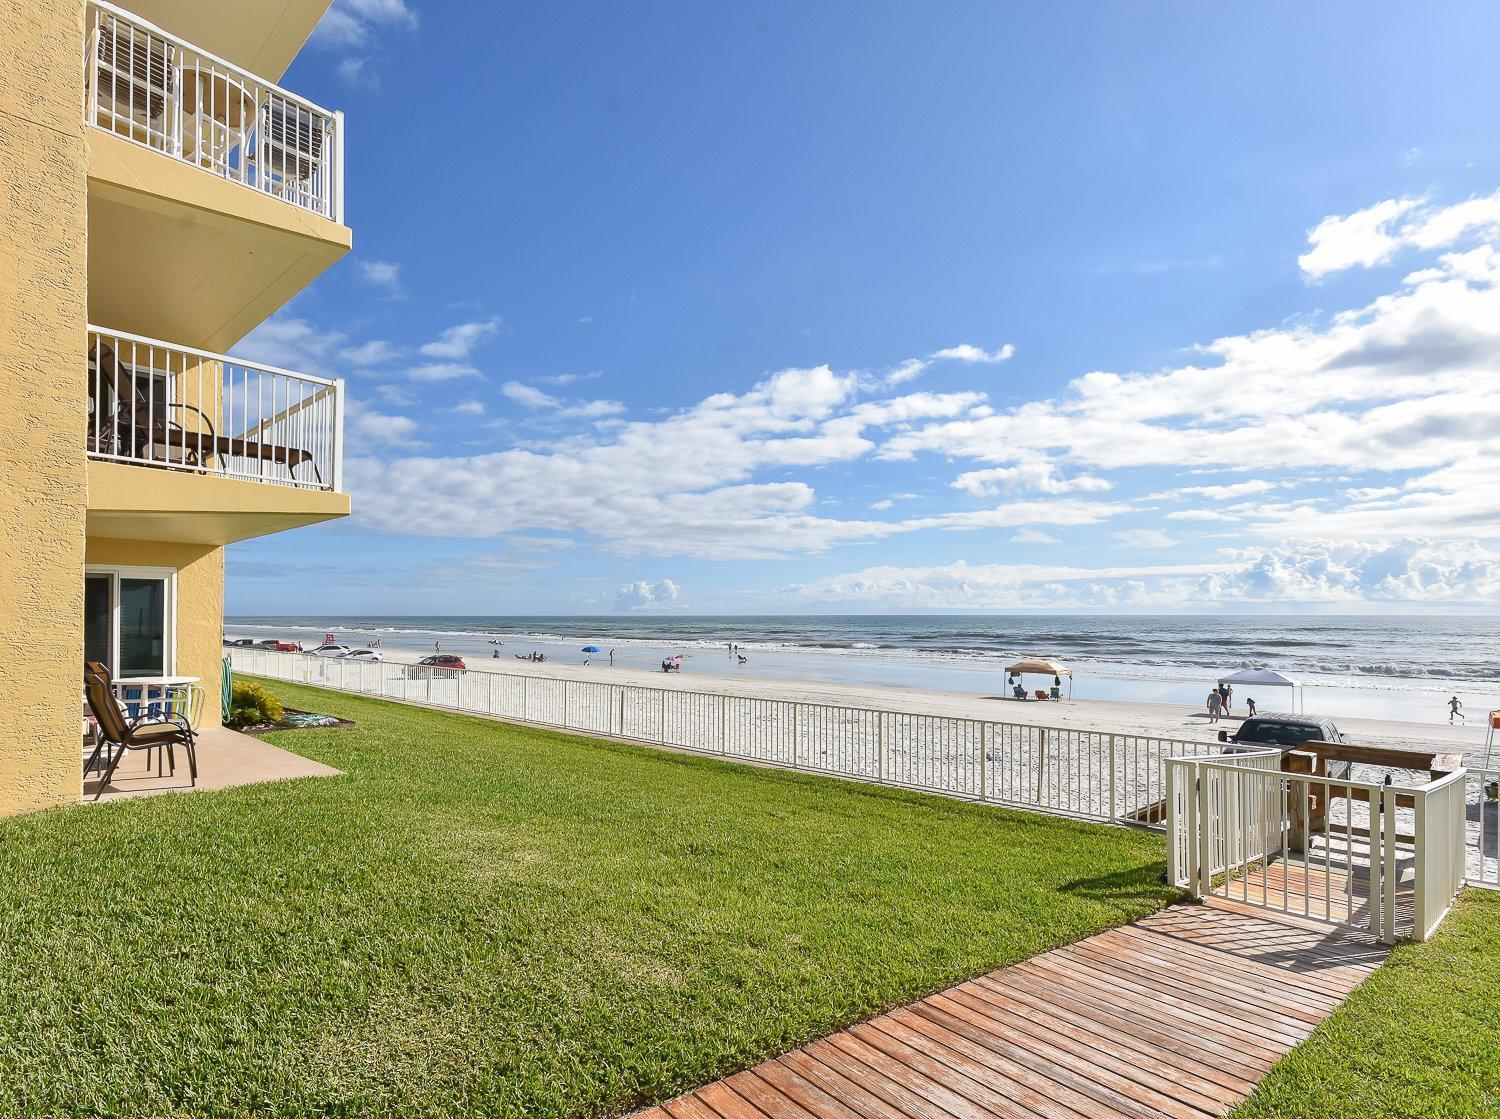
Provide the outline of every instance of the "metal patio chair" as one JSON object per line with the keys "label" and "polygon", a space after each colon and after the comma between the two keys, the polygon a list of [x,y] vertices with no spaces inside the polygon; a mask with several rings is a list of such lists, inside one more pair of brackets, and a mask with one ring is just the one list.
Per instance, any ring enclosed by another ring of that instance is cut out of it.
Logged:
{"label": "metal patio chair", "polygon": [[83,768],[86,774],[108,747],[108,761],[93,799],[97,801],[109,784],[121,759],[130,751],[146,751],[149,769],[152,750],[163,750],[169,774],[175,774],[175,746],[183,746],[187,757],[191,785],[195,786],[197,777],[196,736],[186,717],[169,712],[143,714],[135,720],[127,719],[115,698],[108,669],[100,662],[86,662],[85,691],[88,705],[97,727],[98,741]]}

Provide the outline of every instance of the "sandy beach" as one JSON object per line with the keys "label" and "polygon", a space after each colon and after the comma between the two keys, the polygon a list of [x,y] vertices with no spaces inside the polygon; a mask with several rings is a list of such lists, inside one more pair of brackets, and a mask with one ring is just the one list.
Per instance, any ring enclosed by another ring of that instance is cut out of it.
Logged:
{"label": "sandy beach", "polygon": [[[1148,701],[1110,700],[1017,701],[1002,696],[998,690],[986,693],[933,690],[895,685],[870,685],[755,678],[714,673],[700,666],[722,660],[728,668],[730,657],[699,656],[691,659],[688,671],[668,673],[631,667],[608,667],[606,655],[591,657],[591,664],[516,660],[514,655],[503,651],[500,658],[466,658],[470,671],[608,683],[931,714],[1033,725],[1213,742],[1220,729],[1234,730],[1245,713],[1243,706],[1217,724],[1210,724],[1205,710]],[[1484,751],[1485,729],[1481,718],[1466,727],[1376,719],[1337,718],[1341,731],[1353,741],[1375,745],[1439,746],[1478,762]],[[386,664],[413,664],[426,653],[387,647],[381,650]],[[1262,712],[1276,709],[1264,701],[1259,705]]]}

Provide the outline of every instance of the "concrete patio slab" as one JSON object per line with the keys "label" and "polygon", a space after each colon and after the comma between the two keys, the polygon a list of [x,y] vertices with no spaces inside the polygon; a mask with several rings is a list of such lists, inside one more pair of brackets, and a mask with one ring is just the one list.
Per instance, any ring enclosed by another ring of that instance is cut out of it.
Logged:
{"label": "concrete patio slab", "polygon": [[[134,752],[122,760],[100,802],[168,792],[204,791],[293,778],[342,775],[338,770],[278,747],[265,740],[222,727],[208,727],[199,732],[197,749],[199,772],[196,785],[190,785],[186,757],[178,750],[177,773],[157,775],[154,757],[149,769],[146,752]],[[91,804],[99,785],[99,773],[89,774],[84,783],[84,801]]]}

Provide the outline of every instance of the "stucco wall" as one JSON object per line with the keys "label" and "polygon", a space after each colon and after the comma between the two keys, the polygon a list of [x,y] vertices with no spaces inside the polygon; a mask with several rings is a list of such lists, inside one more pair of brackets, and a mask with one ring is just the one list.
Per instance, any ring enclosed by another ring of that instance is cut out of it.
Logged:
{"label": "stucco wall", "polygon": [[0,4],[0,149],[4,163],[0,181],[0,390],[7,405],[0,413],[0,735],[0,815],[77,800],[81,792],[81,683],[85,514],[85,437],[86,185],[87,156],[82,132],[79,71],[83,48],[83,9],[80,0],[27,0]]}
{"label": "stucco wall", "polygon": [[220,676],[223,653],[224,551],[223,547],[155,541],[88,538],[85,562],[94,565],[174,568],[177,572],[175,639],[176,647],[175,674],[197,677],[207,693],[203,726],[220,724]]}

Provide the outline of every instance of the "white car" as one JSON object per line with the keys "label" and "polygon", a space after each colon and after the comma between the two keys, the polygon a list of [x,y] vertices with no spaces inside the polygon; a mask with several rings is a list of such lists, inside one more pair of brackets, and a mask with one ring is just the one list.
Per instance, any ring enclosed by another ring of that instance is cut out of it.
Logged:
{"label": "white car", "polygon": [[378,662],[382,661],[381,653],[372,649],[351,650],[338,654],[339,659],[346,659],[362,661]]}
{"label": "white car", "polygon": [[346,645],[328,644],[319,647],[310,651],[312,655],[327,657],[340,657],[350,652],[350,648]]}

